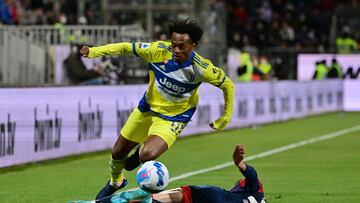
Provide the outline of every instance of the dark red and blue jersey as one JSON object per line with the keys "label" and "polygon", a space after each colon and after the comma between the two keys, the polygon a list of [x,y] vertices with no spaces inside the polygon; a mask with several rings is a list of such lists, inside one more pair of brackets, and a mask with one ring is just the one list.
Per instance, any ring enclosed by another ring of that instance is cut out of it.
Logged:
{"label": "dark red and blue jersey", "polygon": [[251,166],[249,165],[248,164],[245,171],[240,170],[242,174],[243,174],[245,178],[239,180],[235,185],[230,191],[234,193],[240,194],[244,196],[253,196],[256,200],[257,202],[261,202],[261,200],[265,198],[264,197],[263,186],[261,182],[258,178],[256,170]]}
{"label": "dark red and blue jersey", "polygon": [[262,184],[258,178],[257,174],[254,168],[248,165],[245,171],[241,171],[245,178],[240,180],[236,182],[235,186],[229,191],[219,187],[211,186],[183,186],[182,189],[184,200],[185,203],[240,203],[262,203],[266,202],[264,198],[263,188]]}

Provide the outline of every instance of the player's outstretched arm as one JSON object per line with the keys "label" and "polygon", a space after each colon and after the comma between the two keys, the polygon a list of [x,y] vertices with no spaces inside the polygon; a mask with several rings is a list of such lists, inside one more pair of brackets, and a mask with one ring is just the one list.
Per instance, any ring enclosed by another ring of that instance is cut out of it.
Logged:
{"label": "player's outstretched arm", "polygon": [[245,163],[244,161],[245,151],[243,146],[239,144],[238,145],[237,144],[233,153],[233,158],[234,164],[238,167],[240,171],[244,176],[246,180],[246,184],[248,185],[249,189],[253,191],[257,191],[259,186],[258,178],[256,170],[251,166]]}
{"label": "player's outstretched arm", "polygon": [[132,43],[124,42],[120,43],[116,43],[104,45],[105,46],[91,47],[91,48],[86,46],[82,47],[81,51],[80,49],[80,54],[85,57],[92,58],[94,58],[102,56],[115,55],[123,55],[132,54],[133,52],[132,45],[133,47]]}
{"label": "player's outstretched arm", "polygon": [[153,202],[154,203],[183,203],[184,201],[183,193],[181,188],[176,188],[174,189],[168,190],[158,193],[152,194]]}
{"label": "player's outstretched arm", "polygon": [[234,86],[232,81],[226,76],[225,77],[222,83],[218,86],[221,90],[222,88],[225,103],[224,106],[224,114],[219,118],[213,122],[209,124],[210,126],[211,127],[216,130],[223,130],[230,121],[232,116],[233,111],[234,93]]}

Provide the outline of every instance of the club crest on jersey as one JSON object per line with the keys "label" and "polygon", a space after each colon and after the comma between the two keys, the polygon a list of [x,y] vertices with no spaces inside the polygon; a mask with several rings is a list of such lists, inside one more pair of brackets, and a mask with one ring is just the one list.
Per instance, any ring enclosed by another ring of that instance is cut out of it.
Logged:
{"label": "club crest on jersey", "polygon": [[186,91],[186,88],[184,87],[179,86],[170,82],[170,80],[169,82],[165,76],[164,78],[160,78],[159,81],[162,85],[166,86],[167,88],[172,90],[173,91],[177,93],[182,93]]}

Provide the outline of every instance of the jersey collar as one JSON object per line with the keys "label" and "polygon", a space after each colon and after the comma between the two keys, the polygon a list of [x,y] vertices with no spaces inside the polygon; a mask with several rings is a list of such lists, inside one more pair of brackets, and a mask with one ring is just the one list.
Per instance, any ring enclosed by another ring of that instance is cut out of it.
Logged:
{"label": "jersey collar", "polygon": [[193,64],[192,63],[192,62],[195,55],[195,53],[196,52],[192,51],[188,59],[184,62],[180,64],[181,63],[177,63],[174,59],[173,62],[174,64],[181,67],[187,67]]}

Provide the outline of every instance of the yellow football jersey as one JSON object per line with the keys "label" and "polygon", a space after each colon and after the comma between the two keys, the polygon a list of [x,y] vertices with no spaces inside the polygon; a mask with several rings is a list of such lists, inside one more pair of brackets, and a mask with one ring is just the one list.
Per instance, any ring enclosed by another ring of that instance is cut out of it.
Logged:
{"label": "yellow football jersey", "polygon": [[141,112],[151,111],[157,114],[161,117],[168,120],[185,122],[189,121],[195,112],[198,101],[198,91],[199,85],[203,82],[207,82],[216,86],[222,89],[232,89],[228,96],[230,101],[228,103],[228,111],[225,106],[225,113],[229,120],[232,114],[233,86],[232,82],[225,74],[223,70],[213,65],[210,60],[205,59],[194,51],[190,55],[184,63],[180,64],[173,60],[170,42],[158,41],[159,42],[145,43],[141,42],[131,43],[118,43],[97,47],[90,48],[89,58],[93,58],[106,55],[118,55],[133,54],[144,59],[148,64],[149,75],[150,79],[148,89],[139,103],[138,107]]}

